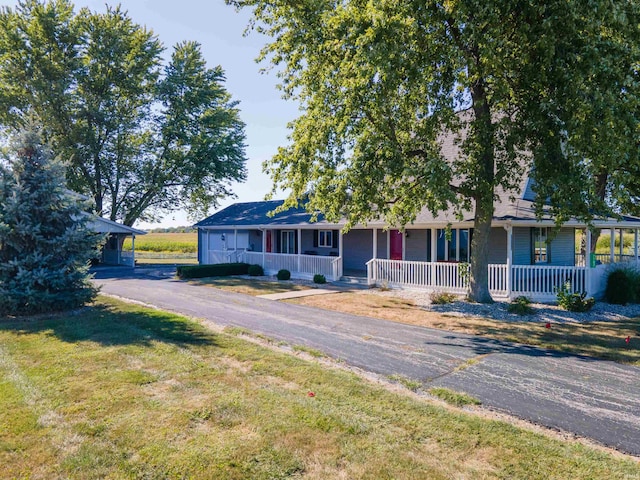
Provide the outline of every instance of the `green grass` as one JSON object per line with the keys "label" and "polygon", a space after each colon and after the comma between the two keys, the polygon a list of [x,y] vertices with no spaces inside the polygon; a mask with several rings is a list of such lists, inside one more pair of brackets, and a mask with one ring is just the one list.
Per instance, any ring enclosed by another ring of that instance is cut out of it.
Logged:
{"label": "green grass", "polygon": [[307,290],[314,287],[283,281],[277,282],[252,278],[241,278],[230,276],[232,277],[211,277],[200,279],[194,279],[190,281],[195,284],[204,285],[224,290],[256,296],[261,295],[294,291]]}
{"label": "green grass", "polygon": [[[137,236],[135,243],[136,251],[142,252],[189,253],[193,253],[197,252],[197,232],[190,233],[149,233],[143,236]],[[127,238],[123,245],[123,250],[131,250],[132,243],[130,238]]]}
{"label": "green grass", "polygon": [[479,400],[471,396],[464,393],[454,391],[447,388],[437,387],[428,389],[428,393],[439,398],[447,403],[458,407],[462,407],[470,405],[476,406],[482,404]]}
{"label": "green grass", "polygon": [[388,376],[389,380],[402,385],[406,388],[412,391],[416,392],[422,387],[422,383],[418,381],[409,378],[403,375],[397,374],[393,374]]}
{"label": "green grass", "polygon": [[576,442],[561,440],[390,391],[352,374],[263,347],[232,335],[207,331],[197,323],[175,315],[102,298],[95,306],[71,314],[16,320],[0,320],[0,465],[2,478],[182,478],[249,479],[410,478],[609,479],[640,478],[640,466],[636,460],[598,450]]}

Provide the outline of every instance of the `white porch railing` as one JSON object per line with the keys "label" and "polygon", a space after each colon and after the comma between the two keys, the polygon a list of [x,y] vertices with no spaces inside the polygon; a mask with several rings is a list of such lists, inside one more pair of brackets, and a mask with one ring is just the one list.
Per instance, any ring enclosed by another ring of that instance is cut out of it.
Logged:
{"label": "white porch railing", "polygon": [[206,257],[206,262],[204,263],[211,264],[230,263],[234,261],[231,258],[236,256],[235,251],[231,250],[208,250]]}
{"label": "white porch railing", "polygon": [[[498,296],[516,296],[523,295],[541,299],[555,297],[558,288],[567,282],[571,283],[571,291],[576,292],[588,291],[586,267],[560,266],[529,266],[513,265],[510,272],[506,264],[489,264],[488,269],[488,283],[491,294]],[[420,262],[378,259],[372,259],[367,264],[368,282],[374,285],[384,281],[394,285],[401,285],[413,287],[422,287],[460,294],[468,292],[468,265],[460,263],[428,262]]]}
{"label": "white porch railing", "polygon": [[424,287],[441,288],[453,293],[464,293],[468,287],[468,276],[460,263],[424,262],[381,259],[373,259],[366,263],[368,279],[370,284],[385,281],[391,284]]}
{"label": "white porch railing", "polygon": [[[620,255],[619,253],[614,254],[614,260],[615,261],[611,262],[611,256],[609,252],[604,254],[595,254],[597,264],[601,264],[622,263],[634,262],[638,260],[634,255],[630,254],[624,254]],[[585,255],[581,254],[575,254],[575,262],[576,266],[585,266]]]}
{"label": "white porch railing", "polygon": [[489,290],[493,295],[502,296],[507,296],[509,293],[508,269],[506,264],[489,264],[488,267]]}
{"label": "white porch railing", "polygon": [[537,266],[513,265],[511,271],[511,290],[514,295],[535,296],[555,296],[558,289],[568,282],[570,284],[572,293],[578,293],[588,291],[587,278],[587,267],[559,266]]}
{"label": "white porch railing", "polygon": [[106,249],[103,249],[102,256],[102,262],[106,264],[115,265],[135,266],[133,253],[130,251],[122,251]]}
{"label": "white porch railing", "polygon": [[293,276],[307,278],[311,278],[316,274],[324,275],[327,279],[338,280],[342,275],[342,258],[327,256],[268,253],[244,251],[240,256],[240,261],[252,264],[258,264],[262,266],[265,271],[272,274],[282,269],[289,270]]}

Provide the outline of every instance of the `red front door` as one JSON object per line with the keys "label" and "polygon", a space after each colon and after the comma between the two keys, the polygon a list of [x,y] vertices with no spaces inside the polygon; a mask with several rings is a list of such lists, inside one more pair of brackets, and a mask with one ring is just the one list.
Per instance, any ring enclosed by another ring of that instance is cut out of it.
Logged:
{"label": "red front door", "polygon": [[389,236],[390,234],[390,260],[403,260],[403,236],[401,232],[397,230],[391,230]]}
{"label": "red front door", "polygon": [[266,233],[266,253],[271,253],[272,251],[272,234],[271,230],[268,230],[264,233]]}

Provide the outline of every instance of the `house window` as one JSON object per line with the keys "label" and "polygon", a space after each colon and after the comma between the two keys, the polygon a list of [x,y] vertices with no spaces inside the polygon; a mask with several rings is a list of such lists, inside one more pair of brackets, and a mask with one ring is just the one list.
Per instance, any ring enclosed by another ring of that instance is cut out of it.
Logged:
{"label": "house window", "polygon": [[461,262],[469,262],[470,238],[469,229],[459,229],[459,247],[458,260]]}
{"label": "house window", "polygon": [[532,256],[534,264],[539,264],[548,263],[550,259],[550,255],[548,241],[548,230],[545,226],[541,228],[533,228],[532,230],[533,240],[532,238],[533,254]]}
{"label": "house window", "polygon": [[323,247],[332,248],[333,246],[333,232],[330,230],[322,230],[318,232],[319,236],[319,240],[318,243],[319,247]]}
{"label": "house window", "polygon": [[290,254],[295,254],[295,231],[291,230],[285,230],[281,232],[281,253]]}
{"label": "house window", "polygon": [[470,229],[451,229],[451,239],[447,241],[444,229],[437,229],[437,256],[436,261],[452,261],[469,262],[470,242]]}

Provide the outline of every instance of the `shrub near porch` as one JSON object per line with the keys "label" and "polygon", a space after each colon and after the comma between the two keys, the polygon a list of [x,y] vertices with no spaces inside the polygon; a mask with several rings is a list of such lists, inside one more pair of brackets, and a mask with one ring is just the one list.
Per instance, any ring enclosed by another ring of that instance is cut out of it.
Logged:
{"label": "shrub near porch", "polygon": [[94,307],[72,315],[0,322],[0,463],[4,478],[208,478],[223,479],[260,478],[449,478],[610,479],[639,478],[640,466],[634,459],[601,451],[570,441],[563,441],[507,424],[434,404],[366,382],[355,375],[255,345],[228,334],[207,331],[197,323],[175,315],[105,299]]}

